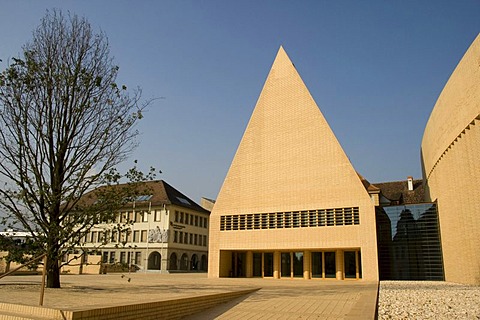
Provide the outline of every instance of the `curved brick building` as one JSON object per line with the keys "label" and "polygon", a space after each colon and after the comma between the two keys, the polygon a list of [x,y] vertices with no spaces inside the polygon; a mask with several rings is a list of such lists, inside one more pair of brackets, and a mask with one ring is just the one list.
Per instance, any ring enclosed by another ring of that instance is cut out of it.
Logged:
{"label": "curved brick building", "polygon": [[464,283],[480,283],[480,98],[480,37],[478,35],[452,74],[440,95],[436,103],[426,126],[422,142],[422,160],[427,201],[437,201],[444,263],[445,280]]}

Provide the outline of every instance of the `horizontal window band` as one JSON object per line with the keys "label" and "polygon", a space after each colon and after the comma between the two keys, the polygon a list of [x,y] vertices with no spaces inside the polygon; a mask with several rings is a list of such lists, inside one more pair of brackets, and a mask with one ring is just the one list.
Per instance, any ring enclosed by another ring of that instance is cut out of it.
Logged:
{"label": "horizontal window band", "polygon": [[359,225],[359,207],[349,207],[343,208],[324,209],[284,212],[243,214],[235,215],[222,215],[220,218],[220,231],[253,230],[296,228],[321,227],[326,226],[336,226]]}

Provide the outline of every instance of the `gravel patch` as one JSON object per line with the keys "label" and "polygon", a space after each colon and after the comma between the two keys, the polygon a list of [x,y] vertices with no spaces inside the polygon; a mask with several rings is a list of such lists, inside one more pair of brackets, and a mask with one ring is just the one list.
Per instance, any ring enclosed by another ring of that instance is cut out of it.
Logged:
{"label": "gravel patch", "polygon": [[378,319],[473,319],[477,320],[480,319],[480,286],[475,286],[444,282],[424,281],[381,281],[380,286],[378,308]]}

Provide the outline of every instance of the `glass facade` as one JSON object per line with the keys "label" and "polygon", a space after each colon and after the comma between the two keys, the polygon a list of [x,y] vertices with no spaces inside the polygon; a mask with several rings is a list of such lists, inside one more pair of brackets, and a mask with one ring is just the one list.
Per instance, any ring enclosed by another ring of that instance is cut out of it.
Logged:
{"label": "glass facade", "polygon": [[322,252],[312,252],[311,256],[312,266],[312,278],[323,278],[323,273]]}
{"label": "glass facade", "polygon": [[303,274],[304,268],[303,270],[304,265],[303,256],[303,252],[295,252],[292,254],[293,258],[293,276],[296,277],[301,277],[305,276]]}
{"label": "glass facade", "polygon": [[291,277],[291,257],[290,252],[285,252],[281,253],[281,277]]}
{"label": "glass facade", "polygon": [[325,268],[324,273],[325,271],[325,278],[336,278],[336,253],[334,252],[324,252]]}
{"label": "glass facade", "polygon": [[273,253],[265,253],[263,254],[264,262],[264,277],[273,277],[273,263],[274,259],[273,257]]}
{"label": "glass facade", "polygon": [[437,207],[435,203],[424,203],[408,205],[377,207],[376,214],[379,269],[380,280],[444,280],[444,275]]}

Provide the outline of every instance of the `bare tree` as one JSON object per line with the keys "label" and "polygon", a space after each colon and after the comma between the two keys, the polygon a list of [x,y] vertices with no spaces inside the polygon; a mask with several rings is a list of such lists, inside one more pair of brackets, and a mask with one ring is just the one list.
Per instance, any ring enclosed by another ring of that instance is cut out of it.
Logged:
{"label": "bare tree", "polygon": [[[46,14],[33,34],[32,40],[24,46],[22,56],[14,59],[0,75],[0,176],[4,183],[0,187],[0,206],[15,223],[31,233],[33,239],[42,244],[47,256],[47,287],[60,288],[60,267],[58,261],[65,250],[75,245],[94,223],[108,221],[116,209],[125,202],[125,197],[131,190],[115,188],[114,192],[100,188],[96,195],[97,200],[88,206],[83,206],[80,197],[101,185],[117,183],[121,177],[113,168],[125,159],[136,146],[137,132],[134,127],[147,103],[140,103],[140,89],[128,94],[125,86],[117,86],[116,81],[119,68],[114,64],[110,55],[107,37],[101,32],[95,33],[88,21],[84,18],[54,10]],[[134,170],[129,174],[138,180],[144,177]]]}

